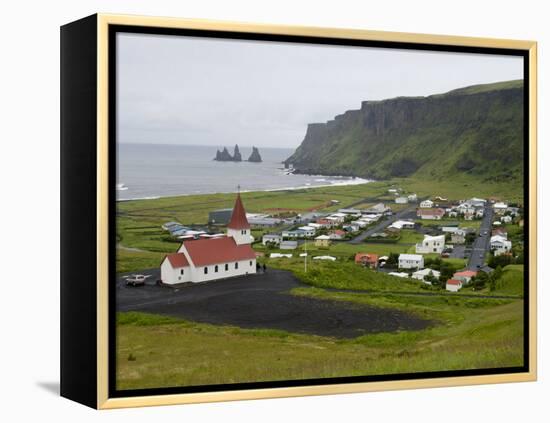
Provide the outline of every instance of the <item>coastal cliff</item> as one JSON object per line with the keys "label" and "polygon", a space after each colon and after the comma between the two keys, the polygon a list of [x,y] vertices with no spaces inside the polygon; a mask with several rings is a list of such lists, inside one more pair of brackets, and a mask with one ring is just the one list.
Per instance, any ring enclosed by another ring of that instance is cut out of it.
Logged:
{"label": "coastal cliff", "polygon": [[378,179],[397,177],[418,176],[441,179],[461,173],[467,173],[491,181],[520,180],[523,176],[523,81],[508,81],[499,83],[467,87],[442,94],[425,97],[401,97],[379,101],[363,101],[359,110],[350,110],[325,123],[313,123],[308,125],[305,137],[292,156],[285,160],[285,165],[291,165],[300,173],[357,176]]}

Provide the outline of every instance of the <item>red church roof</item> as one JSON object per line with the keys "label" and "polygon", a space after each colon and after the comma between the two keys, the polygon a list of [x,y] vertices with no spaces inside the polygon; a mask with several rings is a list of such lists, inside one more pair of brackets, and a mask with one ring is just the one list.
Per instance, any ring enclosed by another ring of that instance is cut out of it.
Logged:
{"label": "red church roof", "polygon": [[166,256],[165,259],[168,259],[172,267],[175,268],[188,267],[189,263],[187,259],[183,253],[174,253]]}
{"label": "red church roof", "polygon": [[241,199],[240,194],[238,194],[235,203],[231,218],[229,223],[227,227],[233,229],[249,229],[250,227],[249,223],[246,217],[246,213],[243,205]]}
{"label": "red church roof", "polygon": [[181,244],[187,251],[192,261],[195,266],[203,266],[213,264],[228,263],[238,261],[256,259],[256,254],[249,244],[237,245],[235,241],[232,237],[224,237],[222,238],[201,239],[189,241],[185,241]]}

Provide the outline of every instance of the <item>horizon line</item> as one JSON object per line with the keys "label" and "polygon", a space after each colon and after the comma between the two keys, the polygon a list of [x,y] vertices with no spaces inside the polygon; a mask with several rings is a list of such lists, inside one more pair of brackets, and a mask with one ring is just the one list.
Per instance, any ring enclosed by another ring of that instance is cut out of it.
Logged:
{"label": "horizon line", "polygon": [[[117,141],[117,145],[121,144],[128,145],[145,145],[168,146],[182,146],[203,147],[207,147],[218,148],[222,147],[230,148],[234,148],[235,144],[223,145],[190,144],[168,143],[163,143],[141,142],[123,142]],[[250,148],[255,147],[259,149],[261,148],[278,149],[295,149],[299,147],[299,145],[295,147],[265,146],[249,145],[241,144],[237,144],[239,148]]]}

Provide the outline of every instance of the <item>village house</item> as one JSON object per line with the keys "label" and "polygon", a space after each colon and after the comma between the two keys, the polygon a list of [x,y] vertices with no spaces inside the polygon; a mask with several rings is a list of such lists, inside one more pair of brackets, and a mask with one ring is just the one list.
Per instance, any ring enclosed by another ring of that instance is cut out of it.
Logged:
{"label": "village house", "polygon": [[459,223],[449,223],[445,226],[441,226],[440,228],[443,233],[455,233],[460,230],[459,226]]}
{"label": "village house", "polygon": [[409,200],[408,201],[408,197],[405,196],[395,197],[395,203],[398,204],[407,204]]}
{"label": "village house", "polygon": [[453,276],[452,278],[456,280],[460,280],[463,284],[464,285],[466,285],[470,283],[471,279],[477,275],[476,271],[465,270],[465,271],[456,272]]}
{"label": "village house", "polygon": [[319,219],[315,222],[318,224],[322,227],[326,228],[330,228],[334,227],[338,225],[338,223],[332,220],[324,219],[326,218],[322,218],[320,219]]}
{"label": "village house", "polygon": [[445,214],[445,210],[440,208],[430,208],[428,209],[418,209],[417,212],[417,216],[424,220],[440,220]]}
{"label": "village house", "polygon": [[408,201],[411,202],[417,202],[418,196],[417,198],[417,194],[413,193],[414,194],[409,194],[407,197]]}
{"label": "village house", "polygon": [[466,239],[466,231],[459,229],[451,234],[451,243],[454,244],[464,244]]}
{"label": "village house", "polygon": [[329,238],[332,240],[341,240],[345,238],[346,232],[342,230],[338,229],[328,233]]}
{"label": "village house", "polygon": [[378,203],[368,208],[364,209],[364,213],[384,214],[385,213],[391,210],[388,206],[387,208],[383,203]]}
{"label": "village house", "polygon": [[353,208],[348,208],[350,209],[340,209],[339,208],[338,213],[343,213],[343,214],[355,217],[360,217],[362,213],[362,210]]}
{"label": "village house", "polygon": [[394,222],[389,226],[389,228],[393,228],[401,230],[402,229],[414,229],[415,225],[414,221],[399,220]]}
{"label": "village house", "polygon": [[462,281],[455,279],[448,279],[446,283],[446,290],[452,292],[458,292],[462,287]]}
{"label": "village house", "polygon": [[430,253],[434,253],[441,254],[445,246],[445,235],[439,235],[435,236],[425,235],[422,243],[416,244],[416,253],[423,254]]}
{"label": "village house", "polygon": [[298,239],[305,238],[306,236],[304,231],[302,230],[291,230],[287,231],[283,231],[282,233],[282,237],[285,239],[289,238],[292,239]]}
{"label": "village house", "polygon": [[427,281],[426,282],[426,277],[430,276],[430,275],[436,278],[440,278],[440,272],[436,270],[433,270],[429,268],[424,268],[426,269],[419,270],[415,272],[412,274],[412,278],[415,279],[420,280],[426,283],[431,284],[431,282]]}
{"label": "village house", "polygon": [[379,257],[377,254],[363,253],[356,253],[355,258],[355,263],[358,264],[363,265],[370,268],[375,269],[378,267]]}
{"label": "village house", "polygon": [[511,223],[512,221],[512,217],[508,215],[506,215],[501,217],[501,221],[504,223]]}
{"label": "village house", "polygon": [[348,214],[336,212],[338,213],[334,213],[327,217],[327,219],[335,221],[338,223],[343,223],[346,219],[349,216],[347,215]]}
{"label": "village house", "polygon": [[408,269],[422,269],[424,266],[424,259],[422,255],[414,254],[399,254],[398,264],[399,268]]}
{"label": "village house", "polygon": [[491,249],[496,257],[509,252],[512,247],[512,243],[504,237],[500,235],[496,235],[491,237],[490,242]]}
{"label": "village house", "polygon": [[369,223],[363,220],[354,220],[356,221],[352,221],[351,224],[356,225],[360,228],[365,228]]}
{"label": "village house", "polygon": [[497,202],[493,204],[493,208],[496,215],[504,215],[508,208],[508,205],[502,202]]}
{"label": "village house", "polygon": [[187,282],[195,283],[246,275],[256,273],[256,255],[250,244],[253,240],[240,195],[237,197],[231,218],[227,226],[227,236],[183,241],[177,252],[165,256],[161,264],[161,279],[163,283],[172,285]]}
{"label": "village house", "polygon": [[282,241],[282,236],[279,234],[264,234],[262,238],[262,244],[265,245],[269,243],[276,245],[280,245]]}
{"label": "village house", "polygon": [[328,248],[330,245],[330,237],[327,235],[321,235],[316,237],[314,243],[316,247],[321,248]]}
{"label": "village house", "polygon": [[362,219],[369,219],[373,221],[377,221],[381,218],[381,214],[367,213],[362,215]]}
{"label": "village house", "polygon": [[428,199],[423,201],[419,203],[420,208],[433,208],[434,204],[434,202]]}
{"label": "village house", "polygon": [[486,202],[486,200],[484,199],[474,197],[466,201],[470,206],[477,208],[479,207],[482,208],[485,206]]}
{"label": "village house", "polygon": [[317,230],[318,229],[313,226],[307,225],[309,226],[302,226],[298,228],[299,231],[303,231],[305,237],[311,237],[315,236]]}

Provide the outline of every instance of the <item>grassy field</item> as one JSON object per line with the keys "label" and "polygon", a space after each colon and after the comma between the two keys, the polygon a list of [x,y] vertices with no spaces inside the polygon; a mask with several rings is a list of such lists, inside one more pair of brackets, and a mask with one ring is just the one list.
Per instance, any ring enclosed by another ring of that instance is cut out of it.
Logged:
{"label": "grassy field", "polygon": [[515,295],[522,296],[524,293],[524,265],[508,265],[503,268],[503,273],[502,277],[498,280],[496,284],[496,288],[492,293],[498,294],[511,295]]}
{"label": "grassy field", "polygon": [[[135,313],[122,313],[118,315],[117,338],[117,389],[127,389],[299,379],[396,373],[519,366],[523,364],[523,340],[522,301],[472,300],[453,298],[449,302],[430,298],[407,298],[406,302],[395,298],[384,299],[386,303],[438,319],[438,324],[426,330],[375,334],[344,340],[315,336],[288,333],[274,330],[248,330],[227,326],[215,326]],[[319,290],[315,292],[296,292],[297,295],[329,296],[335,300],[382,303],[368,295],[344,296]]]}
{"label": "grassy field", "polygon": [[[352,257],[358,252],[383,254],[411,252],[423,236],[405,229],[397,243],[333,243],[328,250],[317,249],[308,241],[308,272],[304,273],[304,261],[298,255],[302,250],[287,251],[295,256],[290,259],[261,258],[268,266],[290,270],[311,287],[294,289],[291,294],[335,301],[344,301],[402,310],[433,321],[434,325],[425,330],[375,334],[344,340],[272,330],[217,326],[139,313],[119,313],[117,317],[117,381],[119,389],[124,389],[363,375],[512,366],[521,366],[523,358],[523,301],[464,297],[472,290],[464,289],[456,295],[434,290],[417,281],[393,277],[355,265]],[[205,225],[210,210],[232,207],[235,194],[211,194],[117,203],[117,272],[128,272],[157,267],[165,254],[176,250],[179,244],[160,229],[163,223],[174,220],[186,225]],[[478,196],[500,196],[512,201],[518,193],[510,187],[500,185],[498,189],[476,184],[474,180],[448,182],[421,181],[408,179],[353,186],[284,191],[242,193],[243,200],[248,212],[287,213],[302,213],[313,210],[331,211],[357,203],[373,204],[387,194],[387,189],[395,184],[422,197],[439,195],[457,199]],[[523,291],[523,266],[515,265],[506,267],[494,291],[483,290],[475,293],[481,295],[521,295]],[[336,262],[311,260],[314,255],[330,255],[337,258]],[[464,267],[465,260],[443,259],[457,269]],[[325,288],[350,289],[360,292],[333,292]],[[267,254],[279,250],[266,250],[257,243],[254,248]],[[254,237],[259,238],[264,231],[254,230]],[[417,296],[409,293],[426,293],[435,295]],[[475,227],[475,221],[460,224]]]}

